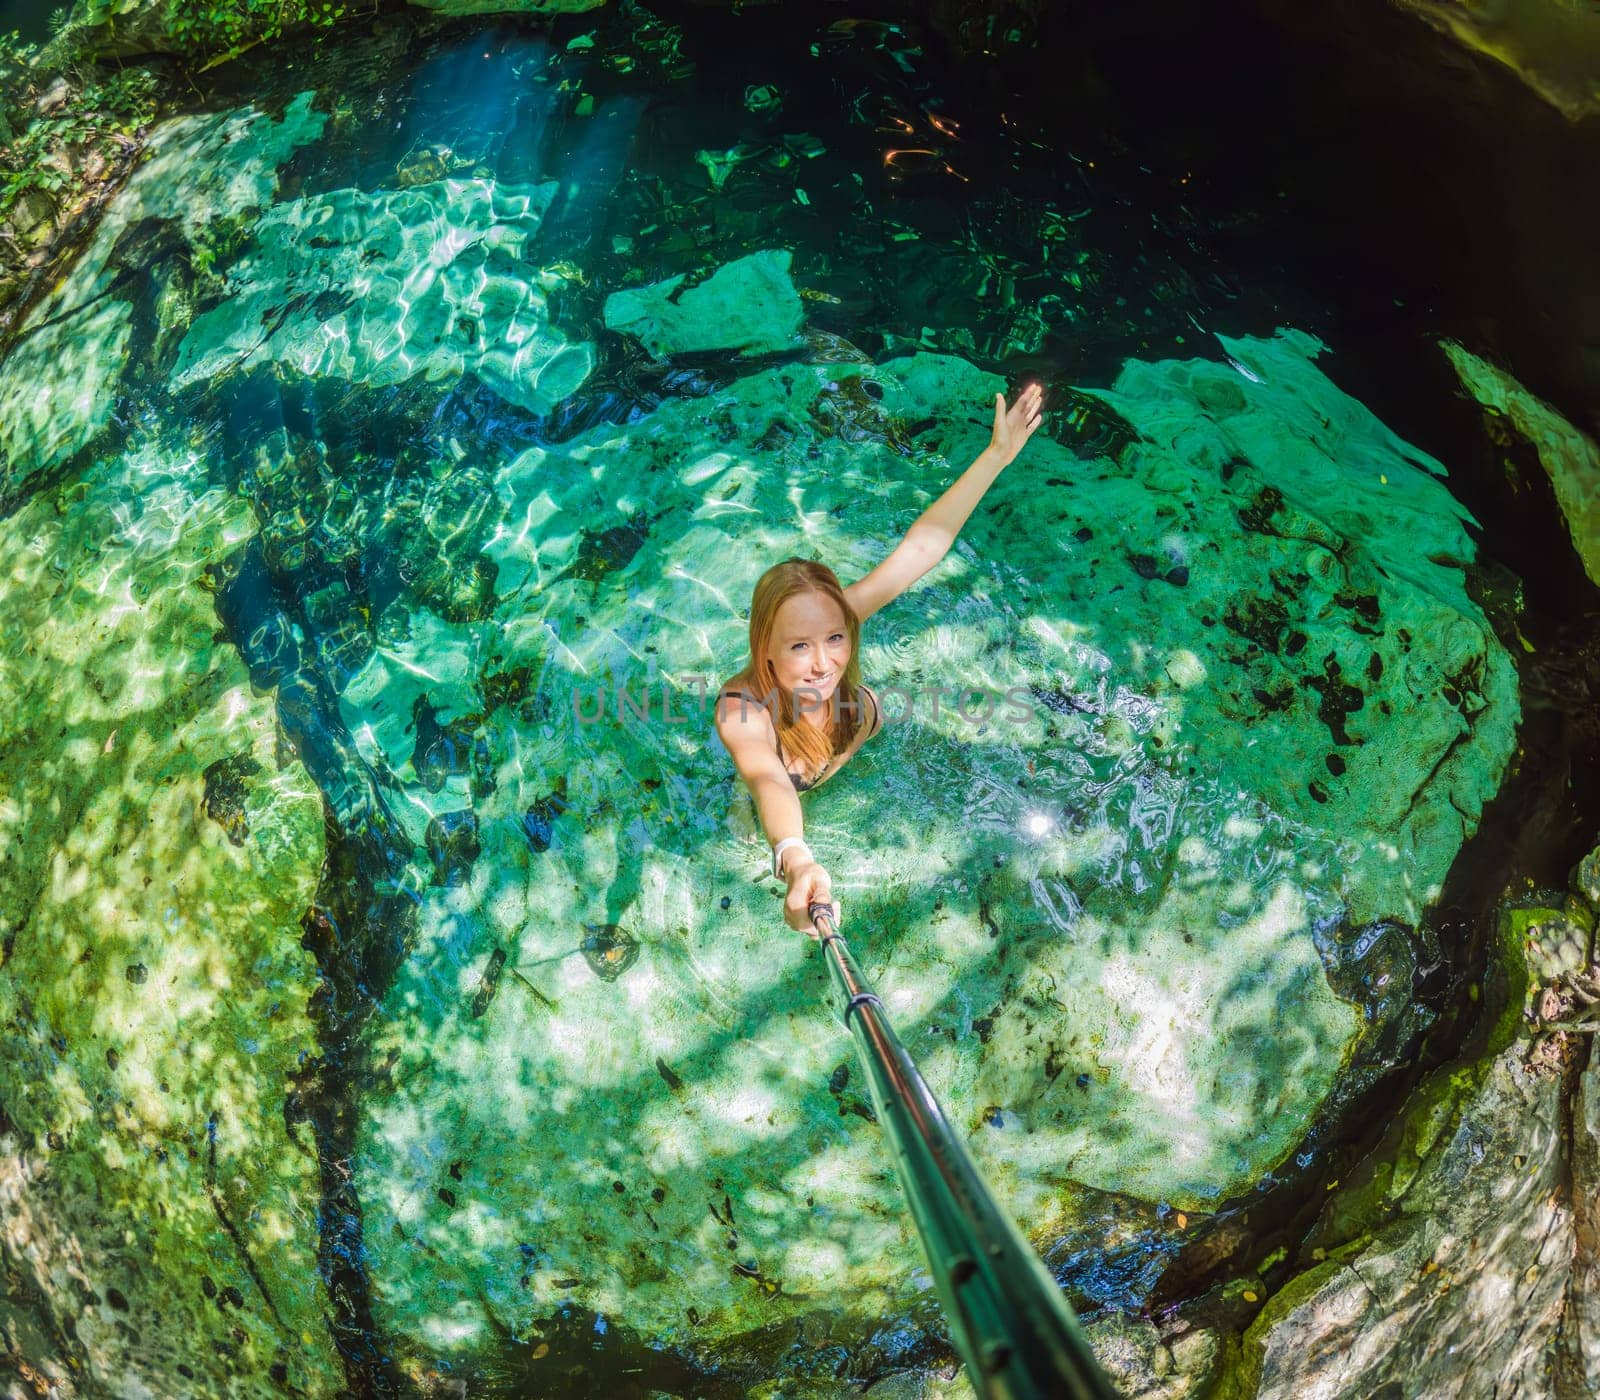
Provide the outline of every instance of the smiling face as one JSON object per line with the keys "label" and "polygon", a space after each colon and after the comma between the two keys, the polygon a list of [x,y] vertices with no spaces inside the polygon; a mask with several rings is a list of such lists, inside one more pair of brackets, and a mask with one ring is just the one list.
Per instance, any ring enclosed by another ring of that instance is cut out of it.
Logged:
{"label": "smiling face", "polygon": [[845,615],[837,602],[822,592],[810,591],[794,595],[783,602],[775,614],[768,655],[774,677],[781,688],[792,693],[803,689],[813,693],[800,696],[800,703],[813,713],[821,716],[820,704],[833,695],[851,657],[851,646]]}

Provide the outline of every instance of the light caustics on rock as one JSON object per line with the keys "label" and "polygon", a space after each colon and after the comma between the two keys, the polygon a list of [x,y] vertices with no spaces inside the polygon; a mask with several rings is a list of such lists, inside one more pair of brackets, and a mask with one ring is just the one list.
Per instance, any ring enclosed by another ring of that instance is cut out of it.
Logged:
{"label": "light caustics on rock", "polygon": [[59,1319],[74,1320],[80,1371],[62,1382],[159,1394],[190,1384],[221,1391],[244,1350],[312,1393],[332,1393],[341,1375],[324,1323],[325,1293],[316,1275],[318,1166],[308,1143],[285,1124],[287,1080],[318,1047],[306,1009],[318,982],[314,959],[299,946],[300,921],[315,889],[322,857],[322,801],[303,767],[278,747],[272,697],[254,693],[235,649],[220,640],[202,572],[254,533],[249,509],[188,454],[133,449],[33,498],[0,524],[0,601],[13,636],[0,672],[0,902],[7,930],[0,984],[0,1093],[11,1134],[0,1158],[0,1241],[26,1307],[6,1311],[11,1343],[42,1369],[57,1355]]}
{"label": "light caustics on rock", "polygon": [[557,187],[554,182],[518,187],[474,177],[440,179],[377,194],[348,189],[273,206],[255,226],[253,248],[230,269],[225,301],[195,319],[172,371],[174,386],[274,360],[305,376],[332,376],[380,386],[420,376],[450,382],[469,370],[513,403],[534,411],[545,411],[577,390],[592,366],[589,346],[569,344],[547,321],[544,297],[518,263]]}
{"label": "light caustics on rock", "polygon": [[32,475],[74,454],[105,429],[122,382],[134,312],[135,283],[151,270],[139,265],[139,235],[149,221],[172,222],[186,244],[201,245],[234,219],[269,204],[276,188],[277,168],[299,146],[317,139],[327,119],[311,109],[311,92],[299,95],[276,120],[254,109],[175,119],[151,134],[144,159],[100,219],[95,234],[68,277],[31,312],[0,372],[0,501],[16,494]]}
{"label": "light caustics on rock", "polygon": [[[308,760],[338,825],[380,824],[408,850],[418,936],[362,1031],[357,1140],[347,1170],[363,1205],[366,1299],[387,1347],[410,1368],[493,1358],[568,1302],[624,1322],[647,1342],[701,1353],[815,1311],[867,1328],[917,1306],[919,1254],[807,943],[784,936],[759,842],[691,678],[721,679],[740,662],[750,585],[769,561],[799,552],[862,574],[985,441],[997,377],[947,354],[846,363],[739,363],[726,385],[526,450],[451,438],[421,470],[368,476],[284,420],[239,451],[237,496],[181,451],[176,423],[7,520],[30,657],[14,714],[107,676],[46,649],[45,599],[65,588],[85,629],[141,628],[122,691],[96,700],[95,724],[10,726],[0,760],[45,775],[95,753],[153,755],[128,792],[161,819],[161,914],[168,942],[139,956],[152,985],[203,964],[224,1017],[151,1025],[138,1055],[140,1113],[187,1093],[185,1162],[127,1152],[84,1177],[115,1171],[134,1210],[180,1171],[192,1240],[227,1213],[254,1251],[266,1331],[290,1347],[313,1290],[315,1163],[278,1143],[284,1058],[304,1043],[309,974],[292,930],[323,852],[306,772],[268,743],[262,705],[216,643],[197,569],[260,606],[239,645],[260,689],[323,700],[347,737]],[[1109,390],[1072,392],[1104,425],[1075,451],[1042,435],[995,486],[952,557],[868,629],[864,674],[914,696],[963,687],[1031,697],[1025,714],[971,723],[955,705],[888,727],[859,772],[811,798],[806,825],[848,903],[858,953],[1002,1201],[1041,1242],[1101,1246],[1081,1207],[1092,1195],[1203,1212],[1275,1169],[1405,1006],[1406,977],[1368,1000],[1351,990],[1380,959],[1404,969],[1414,927],[1506,768],[1519,709],[1512,666],[1462,582],[1474,548],[1437,463],[1400,441],[1320,373],[1309,336],[1224,339],[1221,358],[1129,364]],[[552,187],[441,173],[398,190],[341,188],[264,207],[174,352],[173,386],[217,392],[326,377],[365,387],[475,376],[513,407],[541,414],[587,384],[591,347],[551,325],[528,263]],[[609,287],[608,320],[662,353],[784,350],[802,328],[787,253],[762,251],[693,286]],[[94,859],[71,852],[95,799],[79,774],[61,806],[24,775],[4,816],[37,845],[27,879],[108,918],[135,833],[93,825]],[[6,962],[6,994],[34,1004],[19,1065],[74,1024],[51,998],[80,965]],[[31,1123],[89,1119],[105,1047],[92,1037],[30,1100]],[[245,139],[207,153],[219,190],[237,158],[263,200],[273,161]],[[101,1038],[135,1014],[110,976],[80,990]],[[598,687],[657,699],[583,724],[572,702]],[[69,512],[72,552],[28,549],[58,503]],[[100,502],[140,549],[96,543],[83,519]],[[239,865],[272,864],[271,918]],[[263,1202],[259,1251],[228,1191]],[[387,568],[396,580],[374,616],[360,590]],[[185,1282],[205,1270],[171,1248]]]}
{"label": "light caustics on rock", "polygon": [[[881,991],[1005,1203],[1043,1240],[1070,1230],[1081,1187],[1201,1210],[1250,1185],[1292,1148],[1374,1027],[1331,990],[1324,962],[1352,968],[1428,903],[1508,759],[1518,710],[1512,667],[1460,580],[1473,546],[1433,463],[1395,438],[1315,369],[1308,337],[1227,342],[1250,376],[1204,360],[1130,366],[1105,397],[1143,436],[1116,459],[1083,460],[1042,438],[993,491],[959,555],[869,631],[865,674],[920,694],[940,683],[1032,692],[1032,717],[975,730],[952,711],[891,729],[860,782],[811,807],[807,825],[844,894]],[[391,1086],[367,1097],[362,1148],[374,1305],[388,1330],[449,1354],[470,1353],[515,1319],[577,1301],[662,1340],[698,1347],[816,1309],[903,1310],[914,1297],[918,1250],[849,1083],[848,1052],[806,972],[809,947],[783,939],[749,839],[727,836],[727,761],[653,706],[583,726],[569,703],[576,689],[674,690],[674,712],[697,714],[685,677],[728,671],[744,645],[737,610],[764,560],[802,551],[863,571],[957,464],[978,450],[996,379],[957,359],[921,354],[877,366],[792,366],[746,375],[716,399],[663,404],[646,420],[522,454],[495,475],[503,517],[488,545],[503,599],[493,617],[451,627],[429,617],[404,647],[380,649],[344,691],[345,720],[374,764],[405,782],[414,838],[450,813],[472,812],[476,862],[432,875],[418,948],[395,980],[370,1048]],[[424,783],[409,722],[420,702],[466,722],[484,757]],[[882,423],[876,446],[821,435],[818,406],[866,383]],[[586,929],[618,925],[639,945],[636,965],[612,982],[580,954]],[[521,668],[541,704],[491,706],[484,679]],[[905,456],[890,451],[895,423],[932,420],[936,428]],[[1044,802],[1062,823],[1052,836],[1015,835]]]}

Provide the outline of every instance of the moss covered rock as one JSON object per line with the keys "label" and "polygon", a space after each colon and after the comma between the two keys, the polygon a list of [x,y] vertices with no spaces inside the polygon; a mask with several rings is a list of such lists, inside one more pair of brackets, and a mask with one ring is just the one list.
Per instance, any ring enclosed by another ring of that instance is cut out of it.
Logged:
{"label": "moss covered rock", "polygon": [[1248,1340],[1261,1348],[1260,1397],[1330,1397],[1378,1394],[1387,1386],[1401,1386],[1407,1394],[1460,1393],[1467,1376],[1481,1377],[1484,1390],[1548,1396],[1546,1349],[1561,1315],[1571,1274],[1573,1213],[1563,1192],[1562,1093],[1559,1076],[1529,1073],[1518,1048],[1494,1060],[1449,1132],[1396,1202],[1398,1214],[1368,1244],[1318,1278],[1306,1297],[1287,1296],[1288,1307],[1268,1307]]}
{"label": "moss covered rock", "polygon": [[1516,435],[1531,444],[1547,473],[1574,546],[1591,581],[1600,586],[1600,446],[1546,403],[1526,390],[1512,375],[1448,340],[1442,347],[1466,389],[1494,416],[1507,424]]}
{"label": "moss covered rock", "polygon": [[305,1393],[332,1394],[339,1381],[316,1264],[319,1167],[308,1133],[285,1128],[287,1080],[317,1047],[306,1011],[318,970],[300,944],[300,923],[316,887],[323,850],[322,803],[300,763],[279,754],[271,699],[253,694],[238,656],[219,640],[201,569],[251,532],[249,513],[186,460],[138,451],[35,498],[0,525],[4,604],[11,637],[0,673],[0,897],[4,935],[0,981],[1,1233],[12,1325],[35,1369],[91,1393],[272,1395],[274,1367]]}
{"label": "moss covered rock", "polygon": [[1507,67],[1540,96],[1575,122],[1600,112],[1600,29],[1592,12],[1573,0],[1519,0],[1519,4],[1489,3],[1484,0],[1399,0],[1399,4],[1466,48]]}
{"label": "moss covered rock", "polygon": [[1505,1393],[1562,1399],[1592,1392],[1600,1372],[1600,1243],[1595,1204],[1600,1198],[1600,1116],[1595,1109],[1595,1070],[1570,1075],[1573,1057],[1532,1051],[1525,1014],[1541,973],[1538,937],[1554,920],[1582,918],[1581,901],[1556,897],[1535,908],[1507,902],[1500,910],[1488,994],[1499,1009],[1477,1058],[1443,1068],[1419,1084],[1373,1150],[1333,1190],[1299,1248],[1306,1266],[1264,1304],[1231,1362],[1225,1394],[1270,1397]]}

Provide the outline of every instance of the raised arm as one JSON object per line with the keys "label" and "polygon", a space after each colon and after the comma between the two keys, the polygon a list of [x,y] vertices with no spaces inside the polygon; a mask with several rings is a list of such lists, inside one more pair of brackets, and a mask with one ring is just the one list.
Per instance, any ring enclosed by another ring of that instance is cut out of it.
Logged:
{"label": "raised arm", "polygon": [[[717,731],[753,797],[769,846],[774,848],[788,837],[803,838],[803,818],[799,797],[776,748],[770,719],[758,705],[726,696],[719,701],[716,714]],[[787,887],[784,917],[791,927],[815,937],[819,936],[807,912],[812,901],[833,903],[829,876],[805,844],[789,844],[782,853],[781,868]],[[836,927],[840,922],[836,908]]]}
{"label": "raised arm", "polygon": [[857,617],[864,620],[896,598],[943,559],[972,512],[1002,470],[1014,459],[1041,421],[1042,388],[1037,384],[1028,384],[1008,409],[1001,394],[995,395],[995,423],[990,443],[960,477],[917,519],[884,561],[861,579],[847,586],[844,593]]}

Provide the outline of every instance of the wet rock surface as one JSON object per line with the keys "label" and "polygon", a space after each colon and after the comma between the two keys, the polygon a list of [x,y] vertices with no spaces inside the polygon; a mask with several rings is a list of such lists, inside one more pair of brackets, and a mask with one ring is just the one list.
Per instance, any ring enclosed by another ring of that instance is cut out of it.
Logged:
{"label": "wet rock surface", "polygon": [[1564,1184],[1563,1093],[1559,1077],[1529,1072],[1516,1051],[1489,1064],[1482,1084],[1461,1108],[1459,1120],[1394,1202],[1398,1218],[1346,1258],[1300,1280],[1248,1338],[1263,1349],[1259,1397],[1327,1397],[1375,1394],[1395,1384],[1418,1394],[1457,1391],[1469,1375],[1482,1393],[1555,1394],[1544,1373],[1571,1282],[1574,1212]]}
{"label": "wet rock surface", "polygon": [[[1556,1035],[1555,1053],[1546,1053],[1539,1006],[1571,973],[1542,978],[1532,965],[1525,999],[1514,980],[1498,1040],[1511,1042],[1475,1063],[1441,1072],[1420,1089],[1404,1112],[1403,1149],[1353,1187],[1359,1205],[1333,1203],[1307,1242],[1329,1256],[1273,1299],[1246,1335],[1246,1365],[1259,1364],[1259,1396],[1327,1397],[1378,1394],[1514,1394],[1558,1400],[1590,1394],[1600,1373],[1595,1218],[1600,1162],[1590,1044],[1595,1023]],[[1503,953],[1514,979],[1541,924],[1507,912]],[[1361,1220],[1370,1232],[1341,1243],[1349,1220]],[[1592,951],[1582,961],[1592,976]]]}

